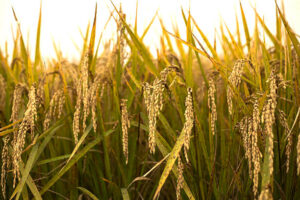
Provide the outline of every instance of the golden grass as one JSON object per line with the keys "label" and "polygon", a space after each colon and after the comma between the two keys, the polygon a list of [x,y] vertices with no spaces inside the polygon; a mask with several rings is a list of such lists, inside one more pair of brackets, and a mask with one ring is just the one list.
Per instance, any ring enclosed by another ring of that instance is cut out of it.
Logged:
{"label": "golden grass", "polygon": [[[299,134],[300,80],[300,49],[298,37],[291,28],[277,5],[276,34],[271,32],[257,12],[253,36],[249,31],[245,14],[241,4],[240,9],[244,36],[237,19],[237,33],[232,33],[230,29],[222,24],[219,30],[222,55],[216,49],[216,45],[211,43],[190,14],[182,10],[182,16],[186,24],[186,39],[182,37],[176,27],[173,33],[165,28],[161,20],[162,31],[161,46],[155,59],[143,42],[153,20],[141,36],[137,32],[137,22],[133,28],[127,23],[125,13],[115,7],[113,15],[117,26],[117,36],[106,45],[102,53],[98,52],[101,36],[96,46],[96,6],[94,22],[85,34],[81,57],[79,63],[70,63],[57,52],[57,58],[48,62],[46,69],[41,58],[39,42],[42,19],[39,15],[35,58],[31,60],[19,27],[11,60],[0,50],[0,87],[2,91],[0,98],[0,130],[2,153],[1,188],[4,197],[30,199],[76,199],[80,198],[95,199],[252,199],[299,199],[300,169],[300,138]],[[273,44],[267,45],[261,33],[265,34]],[[200,34],[202,40],[196,37],[193,28]]]}

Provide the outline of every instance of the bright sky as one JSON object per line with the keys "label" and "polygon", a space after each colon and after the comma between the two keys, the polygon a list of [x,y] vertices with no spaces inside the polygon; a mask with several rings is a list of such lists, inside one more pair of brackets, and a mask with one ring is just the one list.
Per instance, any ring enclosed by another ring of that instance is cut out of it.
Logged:
{"label": "bright sky", "polygon": [[[88,22],[93,22],[94,8],[97,1],[98,6],[97,27],[97,39],[103,30],[104,32],[104,37],[102,41],[104,42],[116,34],[114,19],[104,31],[103,28],[109,16],[110,12],[113,8],[109,0],[42,0],[42,11],[41,50],[43,58],[48,58],[55,57],[53,45],[53,40],[60,47],[64,57],[78,58],[80,54],[76,46],[82,47],[82,39],[80,31],[85,32]],[[236,10],[240,16],[239,7],[239,0],[150,0],[138,0],[138,33],[141,35],[155,13],[158,9],[158,15],[162,18],[167,29],[172,32],[173,26],[175,23],[184,34],[185,28],[181,13],[181,7],[187,11],[190,4],[191,14],[196,20],[201,29],[208,37],[212,42],[214,35],[214,29],[219,27],[221,16],[233,33],[235,30],[235,16]],[[29,39],[28,43],[32,53],[34,53],[35,41],[40,2],[41,0],[0,0],[0,46],[1,50],[5,50],[5,42],[8,41],[8,52],[11,53],[12,49],[12,30],[16,30],[16,23],[14,20],[11,7],[14,8],[21,25],[21,30],[26,41]],[[274,30],[275,28],[275,5],[274,0],[241,0],[249,25],[251,31],[254,25],[254,15],[253,10],[250,5],[256,5],[258,12],[264,17],[266,24]],[[294,30],[300,34],[300,21],[298,20],[300,16],[300,0],[284,0],[287,19]],[[158,18],[157,17],[154,23],[145,39],[146,44],[154,53],[159,44],[161,29]],[[127,23],[134,24],[136,5],[136,0],[112,0],[117,6],[121,2],[124,13],[126,13]],[[278,1],[280,5],[282,1]]]}

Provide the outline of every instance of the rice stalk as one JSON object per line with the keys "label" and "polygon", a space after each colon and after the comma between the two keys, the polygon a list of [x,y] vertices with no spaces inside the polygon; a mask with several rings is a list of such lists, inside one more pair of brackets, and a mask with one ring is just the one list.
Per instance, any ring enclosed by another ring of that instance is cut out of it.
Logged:
{"label": "rice stalk", "polygon": [[299,177],[300,173],[300,134],[298,134],[297,150],[297,174]]}

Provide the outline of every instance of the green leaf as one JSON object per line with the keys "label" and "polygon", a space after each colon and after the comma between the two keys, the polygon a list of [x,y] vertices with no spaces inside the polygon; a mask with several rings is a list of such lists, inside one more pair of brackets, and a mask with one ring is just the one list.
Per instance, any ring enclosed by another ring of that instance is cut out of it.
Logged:
{"label": "green leaf", "polygon": [[42,2],[41,0],[40,11],[38,23],[36,38],[36,42],[35,55],[35,60],[33,69],[34,71],[33,70],[35,80],[37,80],[38,76],[37,78],[38,73],[37,75],[37,69],[36,69],[39,63],[41,58],[40,51],[40,42],[41,28],[42,6]]}
{"label": "green leaf", "polygon": [[185,132],[183,131],[181,131],[181,133],[176,142],[172,150],[168,159],[165,167],[159,181],[158,186],[156,190],[154,195],[154,199],[157,198],[166,180],[169,175],[171,170],[172,170],[173,166],[179,155],[181,149],[184,143],[185,136]]}
{"label": "green leaf", "polygon": [[64,167],[49,180],[39,193],[43,194],[54,184],[60,179],[60,177],[64,175],[73,165],[77,163],[77,161],[81,158],[92,148],[102,140],[103,139],[99,136],[97,137],[89,143],[80,151],[67,163]]}
{"label": "green leaf", "polygon": [[193,17],[192,16],[193,23],[200,34],[205,43],[211,52],[213,56],[213,58],[217,60],[218,61],[220,60],[218,55],[214,48],[211,44],[206,36],[202,31],[198,25]]}
{"label": "green leaf", "polygon": [[[38,190],[38,189],[30,175],[28,175],[28,177],[26,181],[27,186],[28,186],[32,193],[35,199],[36,200],[42,200],[42,198]],[[20,168],[22,174],[22,170],[24,169]]]}
{"label": "green leaf", "polygon": [[258,14],[255,8],[254,11],[256,15],[258,20],[268,36],[271,40],[276,48],[277,53],[280,49],[279,49],[281,45],[278,41],[277,39],[271,32],[266,25],[262,19]]}
{"label": "green leaf", "polygon": [[71,154],[65,154],[67,155],[58,156],[51,158],[47,159],[37,162],[37,165],[41,165],[46,164],[57,161],[62,160],[69,158]]}
{"label": "green leaf", "polygon": [[[18,200],[20,196],[26,181],[33,166],[34,166],[35,156],[37,155],[39,144],[35,144],[32,149],[31,151],[25,167],[24,171],[23,171],[21,179],[18,185],[14,191],[10,198],[11,200],[16,194],[16,198],[14,199]],[[37,139],[37,136],[36,137]]]}
{"label": "green leaf", "polygon": [[250,40],[251,40],[248,27],[246,18],[244,12],[244,10],[243,10],[241,2],[240,3],[240,7],[242,18],[244,30],[247,44],[248,50],[249,55],[251,51],[250,44]]}
{"label": "green leaf", "polygon": [[[157,145],[159,149],[163,155],[163,156],[168,157],[170,156],[167,143],[166,142],[161,135],[157,132]],[[184,179],[183,181],[183,188],[186,194],[190,200],[194,200],[195,199],[188,185]],[[176,178],[178,177],[178,170],[175,162],[174,165],[175,167],[172,168],[172,171]],[[163,161],[165,159],[164,157]]]}
{"label": "green leaf", "polygon": [[73,157],[78,150],[80,146],[84,141],[88,134],[92,128],[92,124],[90,124],[86,129],[84,133],[81,137],[80,139],[73,150],[67,162],[68,163]]}
{"label": "green leaf", "polygon": [[99,200],[95,195],[85,188],[81,187],[77,187],[77,188],[87,195],[94,200]]}
{"label": "green leaf", "polygon": [[90,41],[88,49],[89,55],[89,66],[90,68],[93,58],[94,49],[95,43],[96,29],[97,13],[97,4],[96,2],[94,17],[93,25],[91,30]]}
{"label": "green leaf", "polygon": [[154,16],[152,18],[150,22],[144,31],[141,37],[141,41],[142,41],[148,32],[156,17],[158,13],[157,11]]}
{"label": "green leaf", "polygon": [[279,8],[276,1],[275,1],[277,9],[284,25],[292,42],[296,52],[298,56],[299,58],[300,56],[300,49],[299,42],[297,38],[295,33],[289,25]]}
{"label": "green leaf", "polygon": [[152,57],[149,51],[148,50],[140,40],[137,35],[136,36],[132,30],[131,30],[129,26],[125,21],[122,16],[117,9],[112,1],[111,2],[115,10],[118,14],[123,24],[130,36],[133,42],[137,48],[140,52],[145,62],[146,66],[149,71],[155,75],[158,75],[158,71],[154,64],[152,60]]}
{"label": "green leaf", "polygon": [[122,194],[123,200],[130,200],[130,198],[128,192],[126,188],[121,188],[121,192]]}

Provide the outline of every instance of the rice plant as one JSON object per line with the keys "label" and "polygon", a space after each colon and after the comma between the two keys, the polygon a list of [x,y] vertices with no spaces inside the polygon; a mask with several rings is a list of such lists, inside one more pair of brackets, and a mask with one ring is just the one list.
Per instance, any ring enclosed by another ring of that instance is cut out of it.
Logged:
{"label": "rice plant", "polygon": [[[215,44],[210,42],[189,12],[181,11],[186,25],[186,37],[180,35],[179,29],[167,30],[161,21],[162,33],[161,46],[156,55],[152,54],[143,42],[143,38],[151,27],[152,21],[142,35],[138,35],[136,27],[128,24],[124,13],[113,4],[114,10],[112,14],[117,34],[104,48],[103,52],[98,51],[101,38],[96,38],[96,6],[94,22],[85,32],[81,56],[78,62],[71,62],[57,51],[57,58],[44,63],[40,53],[40,40],[42,15],[40,11],[37,30],[35,56],[33,60],[26,48],[20,25],[16,34],[11,58],[0,48],[0,130],[2,155],[1,164],[2,199],[171,199],[300,199],[300,167],[300,52],[299,37],[290,27],[281,8],[276,3],[276,33],[272,33],[255,9],[256,21],[254,32],[250,34],[242,4],[239,8],[242,24],[237,20],[237,33],[233,33],[223,22],[218,31],[222,54],[217,51]],[[271,45],[266,43],[265,37],[271,41]]]}

